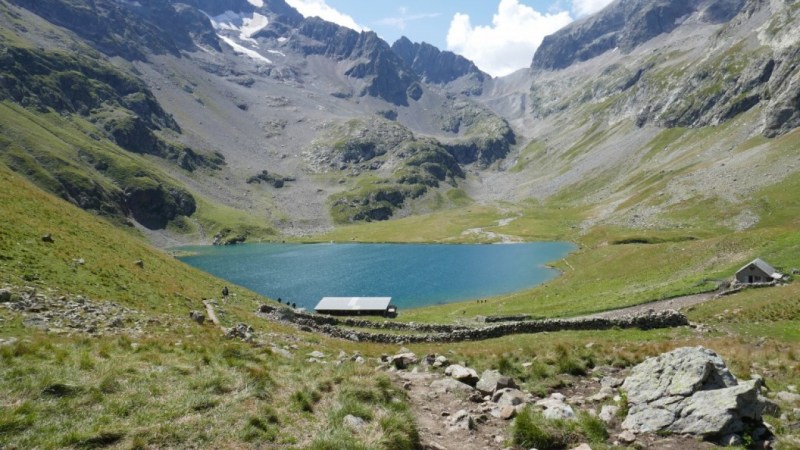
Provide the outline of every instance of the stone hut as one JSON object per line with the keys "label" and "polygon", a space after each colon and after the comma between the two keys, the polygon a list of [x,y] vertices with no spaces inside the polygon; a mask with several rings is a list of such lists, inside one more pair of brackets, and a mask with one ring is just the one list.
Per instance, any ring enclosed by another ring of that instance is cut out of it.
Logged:
{"label": "stone hut", "polygon": [[316,313],[331,315],[376,315],[388,317],[394,317],[397,313],[397,308],[390,304],[392,297],[323,297],[315,308]]}
{"label": "stone hut", "polygon": [[775,268],[760,258],[756,258],[756,259],[744,266],[736,272],[735,276],[736,282],[745,284],[770,283],[779,280],[784,277]]}

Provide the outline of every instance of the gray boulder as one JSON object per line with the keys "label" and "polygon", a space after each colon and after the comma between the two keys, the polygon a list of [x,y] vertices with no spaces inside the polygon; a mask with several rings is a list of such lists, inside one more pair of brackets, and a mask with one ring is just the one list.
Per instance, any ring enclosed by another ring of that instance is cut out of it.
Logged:
{"label": "gray boulder", "polygon": [[525,402],[527,397],[525,393],[517,389],[511,388],[504,388],[496,391],[491,400],[498,405],[497,406],[501,408],[505,406],[514,406],[522,404]]}
{"label": "gray boulder", "polygon": [[485,370],[482,374],[476,385],[476,387],[481,393],[489,395],[493,394],[496,390],[506,388],[518,388],[517,384],[514,382],[513,378],[502,375],[498,370]]}
{"label": "gray boulder", "polygon": [[477,372],[473,369],[461,366],[462,365],[455,364],[448,366],[445,370],[445,374],[463,383],[469,384],[470,386],[474,386],[479,379]]}
{"label": "gray boulder", "polygon": [[604,405],[601,410],[599,417],[600,420],[607,424],[613,424],[616,418],[616,416],[619,410],[619,407],[615,405]]}
{"label": "gray boulder", "polygon": [[343,425],[348,428],[356,432],[362,430],[366,426],[366,422],[363,418],[347,414],[343,419]]}
{"label": "gray boulder", "polygon": [[413,352],[406,352],[393,355],[388,361],[398,369],[404,369],[411,365],[418,363],[418,359]]}
{"label": "gray boulder", "polygon": [[576,420],[577,418],[575,413],[571,406],[564,402],[562,397],[554,395],[550,397],[536,402],[536,405],[544,408],[543,415],[546,418],[552,420]]}
{"label": "gray boulder", "polygon": [[455,431],[460,430],[467,431],[475,429],[475,422],[472,416],[465,410],[460,410],[456,412],[450,420],[449,423],[448,431]]}
{"label": "gray boulder", "polygon": [[443,379],[437,380],[431,383],[430,387],[436,392],[445,393],[443,392],[457,393],[462,392],[466,393],[470,393],[474,391],[474,388],[466,384],[451,378],[445,378]]}
{"label": "gray boulder", "polygon": [[685,347],[648,359],[634,368],[621,387],[627,394],[629,413],[621,427],[634,432],[649,432],[664,431],[681,434],[691,434],[706,437],[720,436],[744,431],[746,421],[760,422],[763,404],[759,396],[761,383],[759,379],[739,383],[716,353],[702,347],[691,348]]}

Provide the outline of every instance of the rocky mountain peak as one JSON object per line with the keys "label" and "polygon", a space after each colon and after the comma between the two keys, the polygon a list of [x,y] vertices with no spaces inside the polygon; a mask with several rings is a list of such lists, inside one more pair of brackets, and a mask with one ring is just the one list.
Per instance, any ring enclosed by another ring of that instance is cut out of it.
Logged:
{"label": "rocky mountain peak", "polygon": [[533,57],[532,68],[549,70],[565,68],[577,62],[585,61],[617,48],[622,52],[626,53],[660,35],[671,32],[690,19],[704,23],[723,23],[729,21],[739,13],[747,0],[617,0],[601,12],[572,24],[545,38]]}
{"label": "rocky mountain peak", "polygon": [[452,82],[462,77],[470,76],[479,81],[484,81],[488,76],[483,72],[471,61],[450,51],[441,51],[436,47],[425,42],[415,43],[403,36],[392,45],[392,50],[401,58],[426,82],[436,84],[444,84]]}

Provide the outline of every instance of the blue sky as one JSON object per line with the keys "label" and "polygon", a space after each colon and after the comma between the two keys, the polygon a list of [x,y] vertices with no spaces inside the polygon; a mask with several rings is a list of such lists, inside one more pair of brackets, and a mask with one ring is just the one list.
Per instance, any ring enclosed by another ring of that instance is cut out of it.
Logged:
{"label": "blue sky", "polygon": [[542,38],[576,19],[600,10],[613,0],[349,0],[286,0],[306,16],[317,16],[359,30],[373,30],[391,44],[403,34],[416,42],[427,42],[445,50],[451,50],[473,60],[481,69],[494,76],[501,76],[530,65],[531,59]]}

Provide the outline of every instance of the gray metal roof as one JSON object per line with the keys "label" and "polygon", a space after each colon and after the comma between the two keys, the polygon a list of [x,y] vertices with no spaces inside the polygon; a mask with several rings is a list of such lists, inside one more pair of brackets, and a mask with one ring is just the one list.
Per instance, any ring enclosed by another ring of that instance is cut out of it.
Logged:
{"label": "gray metal roof", "polygon": [[776,269],[766,262],[759,258],[757,258],[740,269],[738,270],[741,271],[747,268],[751,265],[755,266],[760,270],[774,278],[780,278],[780,273],[778,273]]}
{"label": "gray metal roof", "polygon": [[318,311],[323,310],[361,311],[386,310],[390,303],[392,297],[323,297],[314,309]]}

